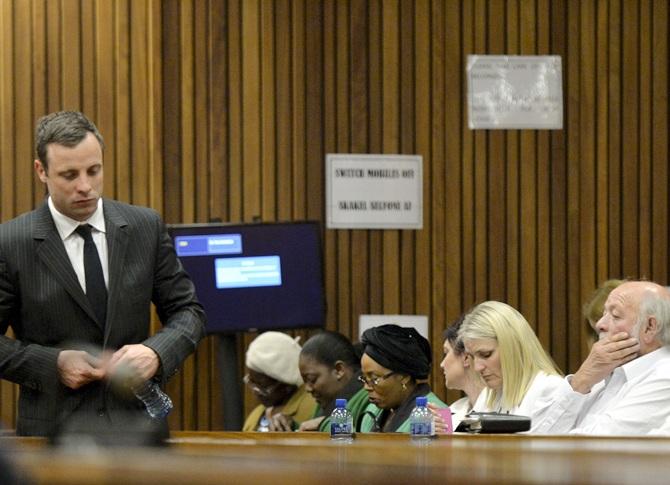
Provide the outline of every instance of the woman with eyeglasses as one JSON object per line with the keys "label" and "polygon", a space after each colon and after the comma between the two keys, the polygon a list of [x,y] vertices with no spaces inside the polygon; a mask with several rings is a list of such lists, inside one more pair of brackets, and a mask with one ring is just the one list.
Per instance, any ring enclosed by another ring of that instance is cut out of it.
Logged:
{"label": "woman with eyeglasses", "polygon": [[337,332],[329,331],[324,331],[313,336],[305,343],[300,354],[299,367],[306,389],[319,404],[313,419],[303,422],[300,426],[300,431],[330,431],[330,415],[335,407],[335,400],[339,398],[347,399],[347,407],[352,414],[355,424],[368,403],[367,393],[362,387],[362,383],[357,379],[360,375],[360,353],[347,337]]}
{"label": "woman with eyeglasses", "polygon": [[466,351],[471,357],[473,367],[482,377],[487,387],[485,391],[486,411],[523,415],[531,418],[531,433],[540,425],[543,418],[551,413],[554,392],[565,386],[569,386],[522,314],[507,304],[495,301],[487,301],[478,305],[466,315],[458,334],[464,345]]}
{"label": "woman with eyeglasses", "polygon": [[298,363],[301,347],[296,341],[285,333],[270,331],[261,334],[251,342],[246,354],[246,366],[248,371],[243,380],[260,403],[247,417],[243,426],[243,431],[289,431],[296,430],[302,422],[312,417],[317,404],[306,390],[299,372]]}
{"label": "woman with eyeglasses", "polygon": [[429,402],[440,408],[448,407],[431,390],[427,380],[431,369],[432,355],[429,342],[413,328],[401,327],[393,323],[368,329],[364,332],[361,339],[364,351],[361,361],[361,379],[370,401],[361,419],[357,430],[361,432],[409,432],[410,427],[409,418],[411,411],[415,407],[416,397],[426,396]]}

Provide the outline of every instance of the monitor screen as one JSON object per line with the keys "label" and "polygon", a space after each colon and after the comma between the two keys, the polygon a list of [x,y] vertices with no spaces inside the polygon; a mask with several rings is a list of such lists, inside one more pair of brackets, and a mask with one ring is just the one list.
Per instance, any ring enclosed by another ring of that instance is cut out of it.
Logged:
{"label": "monitor screen", "polygon": [[207,317],[207,329],[209,333],[227,333],[239,331],[319,327],[325,324],[325,303],[319,226],[317,222],[293,222],[231,225],[223,224],[191,224],[169,225],[168,230],[173,240],[177,254],[194,283],[198,297],[205,309]]}

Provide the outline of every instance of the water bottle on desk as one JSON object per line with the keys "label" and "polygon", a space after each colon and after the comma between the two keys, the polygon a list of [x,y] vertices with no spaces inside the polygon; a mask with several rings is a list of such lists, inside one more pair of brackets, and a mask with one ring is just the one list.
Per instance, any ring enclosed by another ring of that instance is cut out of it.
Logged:
{"label": "water bottle on desk", "polygon": [[338,442],[350,443],[353,442],[353,436],[354,432],[353,427],[353,417],[351,413],[346,407],[347,401],[346,399],[336,399],[336,406],[330,416],[330,426],[331,440]]}
{"label": "water bottle on desk", "polygon": [[432,413],[430,411],[427,407],[427,397],[423,396],[416,397],[416,405],[410,415],[410,434],[413,442],[429,442],[434,434],[434,426]]}
{"label": "water bottle on desk", "polygon": [[136,397],[143,402],[149,415],[154,419],[161,419],[166,417],[173,408],[173,404],[170,398],[160,387],[157,383],[151,380],[147,380],[137,386],[133,387],[133,391]]}

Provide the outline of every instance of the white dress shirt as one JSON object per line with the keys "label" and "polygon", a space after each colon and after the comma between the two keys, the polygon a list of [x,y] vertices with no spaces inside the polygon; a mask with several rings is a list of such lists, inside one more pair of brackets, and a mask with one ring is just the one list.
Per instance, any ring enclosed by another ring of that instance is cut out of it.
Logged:
{"label": "white dress shirt", "polygon": [[471,412],[482,411],[486,411],[486,394],[483,390],[479,395],[474,405],[472,407],[467,396],[460,399],[448,406],[452,414],[452,428],[455,430],[466,415]]}
{"label": "white dress shirt", "polygon": [[[552,406],[550,414],[537,432],[551,434],[560,434],[617,435],[622,436],[645,435],[662,426],[670,415],[670,346],[665,346],[654,351],[637,358],[615,369],[608,378],[596,384],[588,394],[582,394],[573,390],[571,386],[558,396]],[[566,383],[573,377],[567,376]]]}
{"label": "white dress shirt", "polygon": [[57,230],[62,240],[69,258],[76,274],[79,282],[84,292],[86,291],[86,287],[83,256],[84,246],[84,239],[78,234],[75,231],[80,224],[88,224],[92,226],[92,238],[96,246],[101,262],[105,283],[108,288],[108,249],[105,235],[106,229],[103,211],[102,199],[99,199],[97,208],[90,218],[82,223],[66,216],[58,211],[53,203],[50,196],[48,200],[48,205]]}
{"label": "white dress shirt", "polygon": [[[538,428],[542,427],[545,420],[550,413],[554,401],[557,395],[561,394],[571,387],[564,378],[558,375],[551,375],[544,372],[540,371],[535,377],[520,404],[512,409],[507,409],[502,406],[499,400],[491,407],[483,410],[531,417],[531,428],[528,433],[536,433]],[[488,396],[491,391],[487,388],[482,394],[485,395],[485,404],[488,400]]]}

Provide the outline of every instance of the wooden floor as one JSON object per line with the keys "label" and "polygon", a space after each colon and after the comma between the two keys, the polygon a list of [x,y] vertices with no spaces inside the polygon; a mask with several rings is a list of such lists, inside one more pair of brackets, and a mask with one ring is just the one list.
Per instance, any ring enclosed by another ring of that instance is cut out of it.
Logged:
{"label": "wooden floor", "polygon": [[316,484],[355,483],[378,484],[424,483],[513,484],[627,484],[645,485],[668,483],[670,475],[670,438],[650,438],[545,437],[521,435],[463,435],[441,436],[425,445],[412,444],[407,435],[389,434],[360,434],[352,444],[332,444],[327,435],[315,433],[271,433],[176,432],[164,448],[97,448],[82,442],[68,449],[50,447],[41,439],[0,437],[5,456],[18,473],[38,484],[206,484],[223,483]]}

